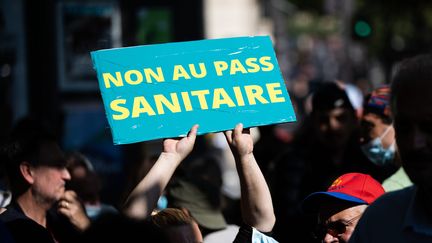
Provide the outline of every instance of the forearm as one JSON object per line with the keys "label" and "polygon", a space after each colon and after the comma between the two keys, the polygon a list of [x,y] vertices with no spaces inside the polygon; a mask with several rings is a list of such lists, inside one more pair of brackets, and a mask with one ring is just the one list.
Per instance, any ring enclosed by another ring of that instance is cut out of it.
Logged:
{"label": "forearm", "polygon": [[251,153],[241,156],[236,156],[236,164],[239,175],[241,186],[241,201],[242,215],[244,222],[260,231],[265,232],[271,231],[275,223],[275,214],[274,216],[272,201],[270,192],[264,177],[257,163],[253,154]]}
{"label": "forearm", "polygon": [[181,161],[181,158],[173,154],[166,153],[162,153],[154,165],[148,173],[131,192],[125,203],[124,212],[127,216],[138,219],[143,219],[149,216],[155,207],[160,196],[167,185],[174,172]]}
{"label": "forearm", "polygon": [[83,232],[89,228],[91,224],[91,222],[90,220],[85,213],[84,214],[77,217],[72,218],[70,219],[72,224],[81,232]]}

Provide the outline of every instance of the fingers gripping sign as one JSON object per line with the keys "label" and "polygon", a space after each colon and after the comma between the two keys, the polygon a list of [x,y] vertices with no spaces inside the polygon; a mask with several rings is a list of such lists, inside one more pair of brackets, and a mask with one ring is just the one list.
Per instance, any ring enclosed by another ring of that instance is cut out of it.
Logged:
{"label": "fingers gripping sign", "polygon": [[240,123],[239,124],[238,123],[233,131],[231,130],[225,131],[225,135],[228,143],[230,145],[231,149],[236,156],[244,156],[250,154],[252,154],[253,150],[253,139],[250,133],[250,129],[249,128],[243,129],[243,125],[244,124]]}
{"label": "fingers gripping sign", "polygon": [[186,137],[180,138],[173,138],[165,139],[163,143],[163,153],[176,157],[179,161],[183,160],[192,150],[196,139],[197,132],[199,125],[194,125],[191,129]]}

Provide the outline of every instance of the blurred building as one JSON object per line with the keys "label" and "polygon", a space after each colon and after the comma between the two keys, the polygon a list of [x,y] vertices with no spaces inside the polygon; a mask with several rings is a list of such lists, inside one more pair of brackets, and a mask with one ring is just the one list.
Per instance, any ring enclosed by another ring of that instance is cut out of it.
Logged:
{"label": "blurred building", "polygon": [[95,169],[105,177],[105,183],[110,192],[103,195],[105,200],[113,202],[119,198],[125,179],[125,169],[131,164],[141,162],[143,155],[142,144],[126,146],[113,146],[101,99],[97,81],[90,57],[90,51],[115,47],[203,39],[203,4],[201,0],[181,1],[158,0],[144,1],[54,0],[33,1],[15,0],[0,0],[0,115],[0,141],[3,142],[15,121],[25,116],[32,116],[46,121],[59,136],[65,150],[79,150],[88,155],[95,165]]}

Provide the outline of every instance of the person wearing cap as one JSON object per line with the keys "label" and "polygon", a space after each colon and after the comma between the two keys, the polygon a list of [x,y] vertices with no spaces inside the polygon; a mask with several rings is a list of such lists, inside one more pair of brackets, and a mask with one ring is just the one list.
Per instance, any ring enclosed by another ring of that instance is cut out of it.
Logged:
{"label": "person wearing cap", "polygon": [[413,183],[410,187],[385,194],[366,210],[358,224],[351,238],[351,242],[357,243],[370,242],[390,242],[394,243],[405,242],[414,242],[419,243],[432,242],[432,131],[432,55],[428,54],[406,59],[397,65],[391,86],[392,90],[390,101],[394,124],[397,145],[403,167]]}
{"label": "person wearing cap", "polygon": [[[224,216],[222,212],[222,195],[221,191],[222,183],[222,173],[218,160],[207,155],[204,155],[181,164],[177,171],[178,171],[167,189],[168,207],[182,208],[186,209],[196,221],[200,227],[205,242],[222,242],[226,239],[233,239],[237,233],[239,228],[237,225],[227,224]],[[215,241],[211,241],[210,238],[216,238]]]}
{"label": "person wearing cap", "polygon": [[348,97],[344,90],[334,83],[326,83],[319,86],[313,94],[312,99],[312,113],[306,118],[304,123],[295,136],[294,141],[276,160],[274,168],[274,174],[270,175],[272,192],[277,220],[274,232],[276,237],[284,242],[297,241],[304,241],[304,235],[308,233],[307,223],[300,209],[302,200],[308,195],[313,192],[325,190],[334,179],[342,174],[354,171],[360,171],[365,159],[359,147],[358,126],[356,113],[350,102]]}
{"label": "person wearing cap", "polygon": [[397,155],[394,129],[393,124],[393,120],[390,113],[390,86],[384,85],[376,89],[366,96],[364,104],[364,112],[361,121],[361,147],[362,151],[371,163],[365,165],[367,171],[376,179],[381,182],[386,191],[391,191],[400,189],[412,185],[404,170],[400,165],[400,159]]}
{"label": "person wearing cap", "polygon": [[74,191],[65,191],[65,183],[70,179],[70,175],[66,168],[66,161],[63,153],[53,136],[49,134],[45,128],[36,121],[26,118],[15,127],[10,141],[3,150],[8,180],[12,193],[12,202],[0,216],[0,220],[6,225],[16,243],[33,241],[50,243],[59,242],[67,242],[76,240],[83,231],[89,227],[90,222]]}
{"label": "person wearing cap", "polygon": [[368,166],[365,170],[380,182],[392,175],[400,166],[399,162],[396,159],[396,149],[394,129],[392,125],[393,121],[390,114],[390,88],[388,85],[384,85],[376,89],[366,96],[363,106],[363,115],[361,119],[361,134],[360,143],[361,149],[369,162],[364,166]]}
{"label": "person wearing cap", "polygon": [[[226,131],[225,136],[234,156],[241,186],[241,205],[242,217],[244,224],[239,230],[235,238],[230,239],[226,242],[244,243],[242,242],[265,242],[272,243],[276,241],[266,234],[272,231],[275,221],[270,191],[253,155],[253,140],[248,129],[243,129],[243,124],[238,124],[233,131]],[[164,139],[163,151],[158,159],[147,175],[143,178],[130,194],[126,200],[123,212],[128,216],[135,219],[144,219],[148,217],[155,206],[159,197],[171,178],[177,168],[180,164],[192,150],[195,142],[198,127],[196,124],[190,131],[187,137],[180,139]],[[191,225],[189,226],[195,229],[194,234],[190,234],[186,237],[175,241],[176,243],[185,242],[202,242],[202,233],[196,234],[196,228]],[[189,195],[194,192],[194,187],[186,187],[190,192],[183,191]],[[222,224],[218,221],[211,224]]]}
{"label": "person wearing cap", "polygon": [[372,203],[385,192],[380,183],[374,179],[370,175],[359,173],[347,173],[337,178],[326,191],[320,192],[315,192],[306,197],[302,203],[302,208],[305,213],[318,214],[318,225],[314,231],[314,235],[316,239],[322,242],[348,242],[355,228],[358,221],[361,217],[366,207]]}

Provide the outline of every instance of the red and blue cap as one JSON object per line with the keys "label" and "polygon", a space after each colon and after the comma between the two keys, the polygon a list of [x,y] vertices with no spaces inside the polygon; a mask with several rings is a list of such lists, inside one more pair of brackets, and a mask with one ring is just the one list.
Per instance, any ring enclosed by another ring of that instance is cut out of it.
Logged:
{"label": "red and blue cap", "polygon": [[391,91],[389,85],[382,85],[382,86],[374,90],[365,98],[364,107],[364,112],[367,113],[373,113],[384,116],[389,117],[390,117],[390,95]]}
{"label": "red and blue cap", "polygon": [[370,204],[383,194],[385,193],[384,189],[381,184],[369,175],[360,173],[348,173],[337,178],[325,192],[315,192],[306,197],[302,203],[302,207],[304,211],[318,211],[320,205],[335,199],[343,200],[349,202],[360,205],[361,204]]}

